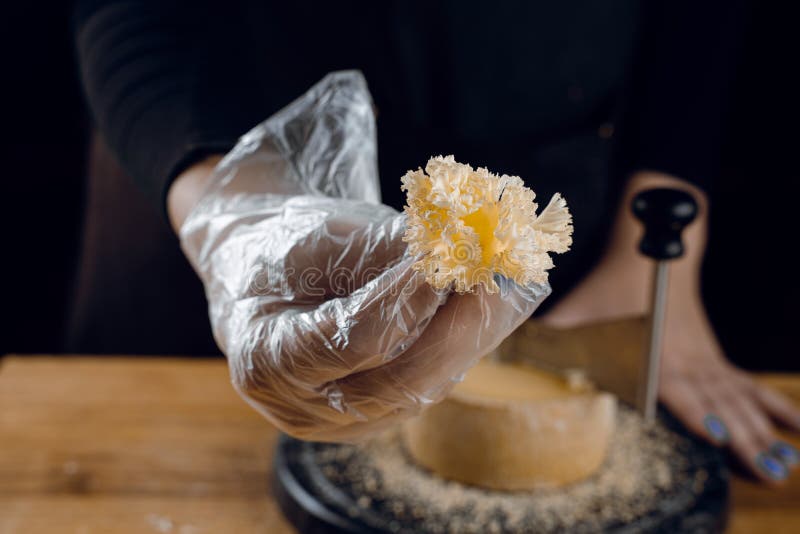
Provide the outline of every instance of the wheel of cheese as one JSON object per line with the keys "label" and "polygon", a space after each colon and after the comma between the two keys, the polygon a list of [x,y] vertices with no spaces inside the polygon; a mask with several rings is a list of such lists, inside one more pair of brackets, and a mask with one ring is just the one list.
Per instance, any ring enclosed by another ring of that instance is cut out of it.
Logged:
{"label": "wheel of cheese", "polygon": [[474,366],[446,399],[405,424],[403,431],[406,447],[415,461],[445,478],[496,490],[523,490],[561,486],[588,477],[602,465],[614,427],[616,414],[616,399],[611,394],[593,391],[590,386],[535,369],[525,364],[500,363],[486,358]]}

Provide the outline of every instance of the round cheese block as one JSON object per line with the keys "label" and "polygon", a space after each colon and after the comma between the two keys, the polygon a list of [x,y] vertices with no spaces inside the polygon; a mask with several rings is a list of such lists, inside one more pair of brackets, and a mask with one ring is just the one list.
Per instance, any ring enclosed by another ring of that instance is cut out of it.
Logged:
{"label": "round cheese block", "polygon": [[563,378],[520,363],[502,363],[485,358],[472,368],[446,399],[405,424],[403,431],[406,447],[415,461],[447,479],[498,490],[524,490],[560,486],[586,478],[600,467],[605,457],[616,418],[616,399],[611,394],[594,391],[585,381]]}

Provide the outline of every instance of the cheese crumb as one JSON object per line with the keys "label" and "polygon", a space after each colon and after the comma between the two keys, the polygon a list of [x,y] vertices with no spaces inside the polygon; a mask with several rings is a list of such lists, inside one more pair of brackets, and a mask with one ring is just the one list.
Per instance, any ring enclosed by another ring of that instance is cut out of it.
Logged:
{"label": "cheese crumb", "polygon": [[402,179],[402,189],[407,192],[407,228],[404,238],[412,255],[421,257],[414,267],[425,274],[427,282],[435,288],[444,289],[452,286],[457,293],[473,292],[480,283],[492,294],[498,290],[493,274],[499,274],[521,285],[547,282],[547,271],[554,266],[549,254],[566,252],[572,244],[572,218],[561,195],[556,193],[538,216],[534,193],[518,176],[496,175],[483,168],[473,169],[470,165],[459,163],[451,155],[430,158],[425,168],[407,172]]}

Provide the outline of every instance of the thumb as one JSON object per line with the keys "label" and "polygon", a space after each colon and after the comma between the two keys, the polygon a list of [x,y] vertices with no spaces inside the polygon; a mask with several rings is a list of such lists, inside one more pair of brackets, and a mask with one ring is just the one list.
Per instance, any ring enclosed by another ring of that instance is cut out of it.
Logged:
{"label": "thumb", "polygon": [[401,409],[413,412],[430,403],[441,400],[459,378],[483,356],[493,350],[524,321],[528,318],[550,292],[549,285],[519,286],[509,280],[500,279],[500,292],[489,294],[481,285],[474,294],[452,294],[440,308],[419,338],[408,350],[391,362],[367,371],[351,375],[337,381],[336,385],[352,408],[371,420]]}

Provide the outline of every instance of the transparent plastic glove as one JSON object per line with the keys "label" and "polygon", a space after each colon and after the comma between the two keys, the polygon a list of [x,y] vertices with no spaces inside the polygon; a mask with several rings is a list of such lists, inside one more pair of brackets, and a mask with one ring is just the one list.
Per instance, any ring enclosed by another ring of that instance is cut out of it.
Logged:
{"label": "transparent plastic glove", "polygon": [[228,358],[233,385],[249,403],[282,430],[296,437],[319,440],[354,440],[377,431],[443,398],[458,378],[482,356],[493,349],[533,312],[550,290],[545,284],[525,288],[501,279],[501,291],[491,295],[480,289],[474,294],[458,295],[432,289],[412,267],[415,260],[406,254],[403,215],[379,202],[375,131],[371,99],[363,77],[355,71],[330,74],[299,99],[246,134],[215,170],[209,187],[180,230],[182,247],[204,283],[215,340]]}

